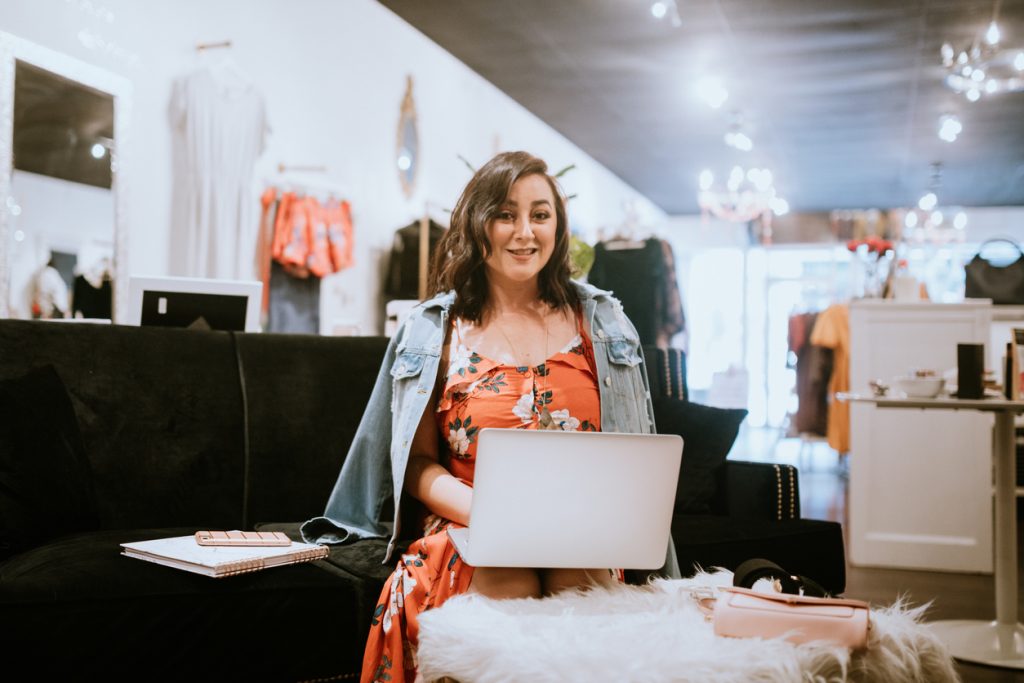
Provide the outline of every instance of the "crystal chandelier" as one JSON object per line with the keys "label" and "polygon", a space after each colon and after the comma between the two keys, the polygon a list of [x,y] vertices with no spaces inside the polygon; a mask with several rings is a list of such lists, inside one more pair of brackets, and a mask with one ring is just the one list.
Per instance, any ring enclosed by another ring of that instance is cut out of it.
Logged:
{"label": "crystal chandelier", "polygon": [[703,170],[699,178],[700,190],[698,194],[698,203],[705,215],[710,214],[722,219],[734,222],[746,222],[773,212],[777,215],[783,215],[789,211],[788,203],[776,194],[771,171],[766,168],[756,168],[744,169],[739,165],[732,167],[725,187],[716,187],[714,175],[710,169]]}
{"label": "crystal chandelier", "polygon": [[983,35],[978,35],[970,45],[958,48],[949,42],[944,43],[941,48],[942,63],[946,70],[945,82],[947,86],[972,102],[976,102],[984,95],[1024,91],[1024,46],[1013,48],[1001,45],[1002,33],[997,21],[1001,0],[996,0],[991,21]]}

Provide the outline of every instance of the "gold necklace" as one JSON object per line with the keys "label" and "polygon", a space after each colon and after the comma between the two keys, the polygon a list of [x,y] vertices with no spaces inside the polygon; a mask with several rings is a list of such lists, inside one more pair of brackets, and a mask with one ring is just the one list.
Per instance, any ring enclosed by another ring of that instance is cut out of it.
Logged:
{"label": "gold necklace", "polygon": [[[547,402],[551,401],[551,396],[545,391],[546,383],[545,379],[550,372],[547,366],[549,335],[549,327],[545,321],[544,327],[545,331],[544,358],[541,365],[533,367],[535,371],[544,380],[543,385],[538,388],[541,404],[541,408],[538,426],[539,430],[557,430],[558,428],[547,406]],[[503,326],[495,319],[495,323],[515,356],[514,362],[518,362],[522,356],[505,331]]]}

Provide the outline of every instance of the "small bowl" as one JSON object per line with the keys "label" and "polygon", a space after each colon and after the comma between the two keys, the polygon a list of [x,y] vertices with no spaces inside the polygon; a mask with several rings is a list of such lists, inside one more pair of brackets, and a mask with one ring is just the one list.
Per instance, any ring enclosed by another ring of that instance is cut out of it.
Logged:
{"label": "small bowl", "polygon": [[942,377],[919,377],[904,376],[898,377],[894,380],[895,386],[909,397],[916,398],[933,398],[939,395],[944,387],[946,380]]}

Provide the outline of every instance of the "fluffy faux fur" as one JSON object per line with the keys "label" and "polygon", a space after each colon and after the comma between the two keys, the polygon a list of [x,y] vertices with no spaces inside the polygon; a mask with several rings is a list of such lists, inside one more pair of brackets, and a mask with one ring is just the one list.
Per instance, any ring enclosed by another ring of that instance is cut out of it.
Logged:
{"label": "fluffy faux fur", "polygon": [[453,598],[441,608],[420,615],[419,667],[425,681],[449,676],[463,683],[501,683],[513,681],[668,681],[703,683],[826,683],[879,681],[889,683],[945,683],[959,680],[945,646],[919,621],[924,607],[910,609],[902,603],[871,611],[872,628],[866,652],[853,652],[823,643],[793,645],[781,640],[717,638],[687,589],[698,586],[731,584],[731,573],[722,571],[679,581],[657,581],[646,587],[622,586],[579,593],[568,592],[540,600],[532,599],[497,601],[470,594]]}

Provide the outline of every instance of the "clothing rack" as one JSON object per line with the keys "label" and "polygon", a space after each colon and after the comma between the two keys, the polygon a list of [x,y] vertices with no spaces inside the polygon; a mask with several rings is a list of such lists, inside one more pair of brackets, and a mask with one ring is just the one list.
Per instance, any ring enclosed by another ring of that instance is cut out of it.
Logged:
{"label": "clothing rack", "polygon": [[[331,179],[327,176],[328,166],[320,164],[288,164],[281,162],[276,165],[277,176],[268,176],[263,179],[264,185],[278,187],[283,190],[310,193],[322,192],[338,198],[344,198],[347,194],[346,188],[340,183]],[[309,177],[290,175],[295,173],[309,174]]]}
{"label": "clothing rack", "polygon": [[326,173],[327,169],[326,165],[291,165],[283,163],[279,163],[276,170],[280,173],[293,172],[305,172]]}
{"label": "clothing rack", "polygon": [[213,49],[232,48],[232,40],[224,40],[222,41],[203,43],[198,43],[196,46],[196,50],[200,52],[207,50]]}
{"label": "clothing rack", "polygon": [[437,203],[427,200],[424,204],[424,210],[419,219],[419,242],[418,265],[418,297],[420,301],[426,300],[428,284],[429,253],[430,211],[431,207],[446,210]]}

